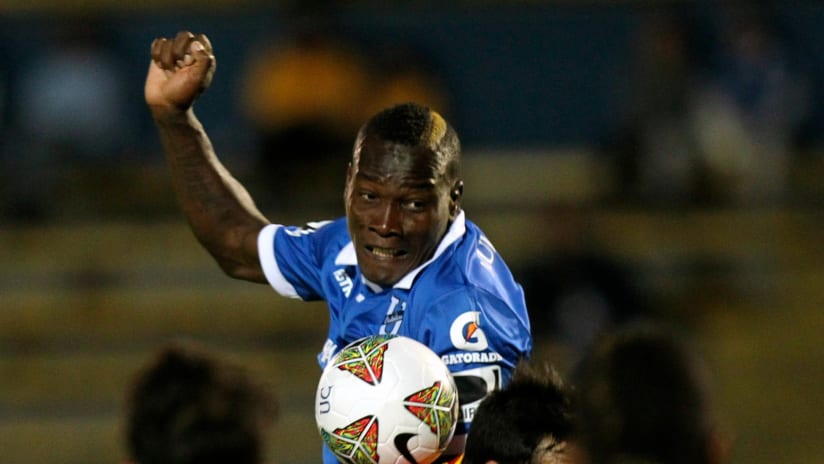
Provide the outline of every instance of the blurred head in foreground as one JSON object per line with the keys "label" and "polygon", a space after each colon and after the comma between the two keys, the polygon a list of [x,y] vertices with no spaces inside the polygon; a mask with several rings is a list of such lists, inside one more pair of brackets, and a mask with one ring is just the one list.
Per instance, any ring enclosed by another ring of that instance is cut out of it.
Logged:
{"label": "blurred head in foreground", "polygon": [[225,361],[200,347],[191,344],[175,343],[160,349],[138,373],[127,394],[125,429],[129,457],[135,464],[205,464],[214,463],[259,464],[264,462],[266,434],[277,416],[277,405],[272,395],[261,385],[256,383],[242,367]]}
{"label": "blurred head in foreground", "polygon": [[587,462],[595,464],[641,463],[654,464],[719,464],[725,460],[726,447],[720,435],[710,399],[708,371],[693,349],[665,328],[648,325],[633,325],[619,328],[602,336],[592,345],[574,373],[579,441]]}
{"label": "blurred head in foreground", "polygon": [[511,382],[501,390],[494,391],[484,398],[476,411],[468,436],[462,464],[557,464],[566,463],[567,440],[571,437],[573,430],[573,418],[569,397],[557,373],[548,366],[537,367],[522,361],[516,368]]}

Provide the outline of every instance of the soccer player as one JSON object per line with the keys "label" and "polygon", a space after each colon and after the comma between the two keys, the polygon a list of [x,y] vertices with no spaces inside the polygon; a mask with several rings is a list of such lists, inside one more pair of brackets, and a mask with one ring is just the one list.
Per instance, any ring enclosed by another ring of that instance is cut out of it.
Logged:
{"label": "soccer player", "polygon": [[547,365],[542,369],[522,361],[516,368],[511,382],[505,387],[486,396],[478,408],[468,435],[462,464],[565,464],[574,462],[574,428],[573,411],[570,395],[557,373]]}
{"label": "soccer player", "polygon": [[[516,364],[531,354],[532,342],[523,291],[487,237],[461,210],[463,187],[460,171],[460,144],[456,132],[437,112],[413,103],[388,108],[369,119],[358,131],[344,189],[345,218],[298,227],[270,223],[256,207],[248,193],[219,160],[191,105],[209,85],[217,64],[208,37],[183,31],[172,38],[155,38],[144,92],[166,153],[176,193],[194,234],[229,276],[270,285],[282,295],[303,300],[323,299],[328,303],[330,319],[328,337],[318,358],[321,368],[343,346],[366,335],[390,333],[404,335],[423,342],[441,356],[455,376],[461,402],[462,420],[444,459],[460,454],[474,409],[483,396],[507,383]],[[325,450],[324,462],[335,462],[332,452]],[[298,157],[301,153],[278,154]]]}
{"label": "soccer player", "polygon": [[129,464],[205,464],[214,463],[261,464],[265,462],[268,432],[277,419],[278,405],[273,394],[240,365],[221,359],[204,347],[192,343],[176,342],[160,348],[138,372],[126,395],[125,438]]}

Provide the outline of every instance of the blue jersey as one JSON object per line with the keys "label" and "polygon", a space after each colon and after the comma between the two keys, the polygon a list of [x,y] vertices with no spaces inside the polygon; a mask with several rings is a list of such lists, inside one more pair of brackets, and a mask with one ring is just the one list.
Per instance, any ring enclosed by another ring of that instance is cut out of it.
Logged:
{"label": "blue jersey", "polygon": [[[363,279],[357,264],[354,247],[349,235],[345,218],[327,222],[309,224],[305,227],[270,225],[261,230],[258,240],[260,260],[269,283],[282,295],[303,300],[324,300],[328,303],[330,318],[328,338],[317,358],[322,369],[336,352],[354,340],[373,334],[399,334],[418,340],[441,356],[456,380],[461,406],[461,420],[452,445],[448,451],[461,451],[465,434],[480,400],[489,392],[506,384],[519,360],[530,356],[532,345],[529,323],[522,289],[487,237],[461,213],[451,225],[432,258],[405,276],[391,288],[381,288]],[[324,462],[336,462],[330,452]]]}

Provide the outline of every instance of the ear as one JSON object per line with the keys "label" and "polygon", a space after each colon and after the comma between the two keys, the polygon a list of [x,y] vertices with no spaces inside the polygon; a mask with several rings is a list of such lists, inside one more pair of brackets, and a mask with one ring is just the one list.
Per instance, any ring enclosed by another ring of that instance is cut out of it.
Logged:
{"label": "ear", "polygon": [[450,199],[449,212],[450,220],[454,220],[457,216],[461,208],[461,204],[463,192],[463,180],[457,180],[450,191]]}

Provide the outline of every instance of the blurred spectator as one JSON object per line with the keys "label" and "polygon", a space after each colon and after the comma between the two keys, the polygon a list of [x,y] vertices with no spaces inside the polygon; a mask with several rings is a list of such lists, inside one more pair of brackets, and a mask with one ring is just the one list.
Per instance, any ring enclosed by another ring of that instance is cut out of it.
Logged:
{"label": "blurred spectator", "polygon": [[129,457],[136,464],[208,464],[213,463],[260,464],[265,463],[266,435],[276,416],[277,405],[273,397],[240,366],[221,359],[201,346],[178,342],[164,347],[139,371],[127,394],[125,425],[126,440]]}
{"label": "blurred spectator", "polygon": [[695,84],[696,65],[689,27],[685,19],[673,12],[651,14],[642,23],[635,40],[636,56],[633,96],[634,107],[633,130],[637,139],[637,159],[633,168],[637,183],[631,183],[641,199],[648,203],[684,204],[693,200],[696,183],[696,167],[699,158],[698,147],[691,132],[689,122],[689,109],[691,94]]}
{"label": "blurred spectator", "polygon": [[[255,46],[241,81],[242,103],[244,111],[258,137],[257,180],[261,185],[259,197],[264,208],[273,205],[282,207],[301,199],[303,194],[322,195],[328,201],[338,203],[344,180],[340,175],[351,150],[351,141],[362,120],[361,109],[369,84],[369,74],[365,60],[360,51],[334,32],[334,28],[324,20],[311,18],[299,23],[294,35],[261,50]],[[304,185],[309,174],[327,181],[320,184]],[[333,170],[329,165],[332,160],[338,161]],[[278,204],[279,200],[288,197],[289,201]]]}
{"label": "blurred spectator", "polygon": [[365,96],[362,108],[362,120],[366,120],[369,116],[394,105],[407,102],[414,102],[429,107],[448,118],[451,112],[449,94],[444,83],[440,79],[435,64],[422,53],[411,46],[395,43],[387,44],[375,51],[370,51],[373,82],[369,92]]}
{"label": "blurred spectator", "polygon": [[[344,178],[340,174],[352,150],[352,139],[363,121],[381,110],[400,103],[413,102],[422,104],[448,115],[446,91],[432,69],[413,48],[394,43],[383,44],[378,50],[364,48],[340,31],[329,10],[309,13],[302,12],[290,19],[293,29],[276,43],[252,51],[240,82],[241,102],[243,111],[258,139],[257,171],[260,199],[263,208],[293,205],[301,206],[300,199],[307,199],[305,204],[338,205]],[[307,185],[304,178],[309,175],[329,181]],[[279,201],[288,196],[289,202]]]}
{"label": "blurred spectator", "polygon": [[643,18],[636,37],[631,115],[627,124],[608,148],[617,152],[620,179],[625,195],[651,204],[674,205],[775,202],[785,197],[794,144],[808,114],[810,90],[807,76],[794,66],[777,30],[771,26],[766,11],[738,5],[721,11],[719,32],[705,37],[699,32],[713,29],[709,24],[700,25],[680,9],[655,10]]}
{"label": "blurred spectator", "polygon": [[16,134],[14,142],[5,147],[8,170],[20,174],[12,176],[9,188],[14,203],[8,206],[10,215],[23,218],[42,218],[59,209],[54,198],[60,195],[59,186],[68,169],[118,160],[127,142],[129,106],[125,99],[125,80],[120,63],[112,51],[107,48],[108,43],[104,33],[105,22],[86,18],[64,20],[43,30],[47,37],[44,44],[33,49],[29,59],[20,65],[16,74],[12,127]]}
{"label": "blurred spectator", "polygon": [[717,60],[698,88],[692,115],[692,124],[702,152],[708,190],[720,200],[743,204],[781,201],[787,194],[789,172],[793,159],[794,143],[809,108],[809,83],[806,75],[802,74],[792,63],[786,47],[765,11],[743,7],[731,7],[722,19]]}
{"label": "blurred spectator", "polygon": [[606,252],[592,251],[562,251],[551,256],[544,256],[539,260],[532,260],[520,274],[526,297],[534,332],[539,337],[556,341],[563,344],[575,354],[580,354],[583,349],[598,333],[611,327],[640,317],[644,313],[643,302],[634,286],[628,269]]}
{"label": "blurred spectator", "polygon": [[593,240],[584,216],[575,208],[557,208],[544,214],[547,242],[537,248],[551,251],[536,254],[522,263],[518,270],[518,278],[523,286],[534,338],[555,341],[571,351],[573,358],[577,358],[591,342],[597,334],[614,326],[638,319],[652,316],[633,278],[632,269]]}
{"label": "blurred spectator", "polygon": [[19,77],[18,92],[17,123],[26,136],[42,150],[49,150],[52,156],[63,156],[71,160],[90,161],[117,156],[128,127],[124,112],[125,79],[121,65],[112,51],[106,48],[105,23],[82,19],[78,21],[65,21],[50,33],[54,35],[48,45],[23,68]]}

